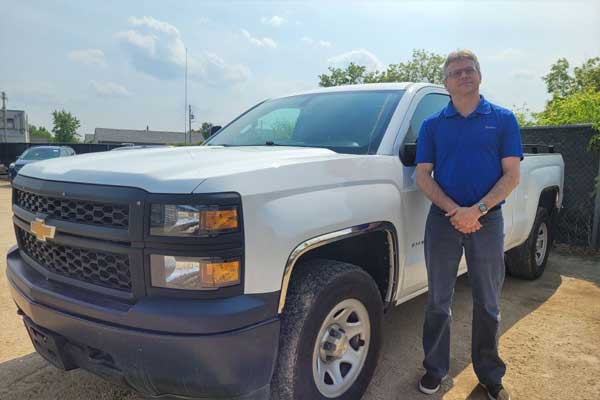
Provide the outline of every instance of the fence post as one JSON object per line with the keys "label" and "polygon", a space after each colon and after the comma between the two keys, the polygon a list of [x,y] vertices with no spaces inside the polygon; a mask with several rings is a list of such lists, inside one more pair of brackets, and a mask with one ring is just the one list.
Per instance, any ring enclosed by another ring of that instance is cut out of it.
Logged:
{"label": "fence post", "polygon": [[593,219],[592,232],[592,244],[591,242],[592,247],[596,249],[600,248],[600,242],[599,238],[600,234],[600,163],[599,161],[598,176],[598,186],[596,187],[595,202]]}

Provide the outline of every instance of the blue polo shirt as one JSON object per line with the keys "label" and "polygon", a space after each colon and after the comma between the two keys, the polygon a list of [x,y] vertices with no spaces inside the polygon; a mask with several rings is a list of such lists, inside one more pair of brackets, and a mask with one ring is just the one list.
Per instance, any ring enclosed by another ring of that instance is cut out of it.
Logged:
{"label": "blue polo shirt", "polygon": [[523,158],[523,154],[519,126],[514,114],[509,110],[490,103],[481,95],[480,102],[476,110],[465,118],[454,108],[451,100],[443,110],[426,118],[421,126],[417,144],[416,163],[434,163],[434,178],[443,191],[459,205],[466,207],[476,204],[490,191],[503,174],[501,160],[511,156]]}

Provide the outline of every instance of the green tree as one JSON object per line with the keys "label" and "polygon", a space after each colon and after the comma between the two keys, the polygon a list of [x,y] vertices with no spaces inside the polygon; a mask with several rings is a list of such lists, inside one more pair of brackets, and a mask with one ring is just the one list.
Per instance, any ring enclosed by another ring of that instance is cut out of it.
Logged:
{"label": "green tree", "polygon": [[210,131],[213,125],[212,123],[208,122],[202,122],[201,126],[200,131],[205,141],[211,135]]}
{"label": "green tree", "polygon": [[320,83],[319,81],[319,86],[326,87],[357,84],[365,83],[366,67],[352,63],[351,63],[344,69],[340,68],[328,67],[330,73],[329,75],[325,74],[319,75]]}
{"label": "green tree", "polygon": [[542,78],[546,84],[548,93],[553,95],[553,97],[564,97],[573,93],[575,86],[574,78],[569,73],[569,62],[564,58],[560,58],[556,63],[552,65],[549,73]]}
{"label": "green tree", "polygon": [[53,127],[52,131],[54,134],[55,142],[60,143],[75,143],[79,142],[77,135],[77,130],[80,126],[80,121],[74,116],[71,113],[64,110],[58,111],[55,110],[52,114],[53,118]]}
{"label": "green tree", "polygon": [[[561,98],[555,98],[547,103],[543,112],[534,114],[538,124],[543,125],[560,125],[582,123],[592,123],[594,129],[600,132],[600,91],[595,91],[591,86],[586,89]],[[600,134],[596,134],[591,139],[589,145],[589,149],[593,151],[600,151]]]}
{"label": "green tree", "polygon": [[[564,58],[560,58],[556,63],[552,65],[549,74],[543,77],[547,87],[548,93],[552,94],[552,99],[548,101],[543,111],[539,113],[534,113],[533,116],[538,124],[545,125],[557,125],[581,123],[592,123],[594,129],[600,132],[600,57],[587,59],[580,67],[574,67],[574,75],[570,74],[568,61]],[[600,133],[592,137],[589,143],[589,150],[600,152]]]}
{"label": "green tree", "polygon": [[49,143],[53,142],[54,138],[50,132],[44,127],[43,126],[37,127],[34,125],[29,125],[29,130],[31,138],[32,137],[41,138],[45,139]]}
{"label": "green tree", "polygon": [[574,70],[574,77],[575,83],[577,90],[589,88],[596,91],[596,92],[600,91],[600,57],[596,57],[589,59],[583,63],[581,67],[576,67]]}
{"label": "green tree", "polygon": [[373,73],[368,74],[366,78],[367,82],[425,82],[437,84],[443,84],[444,79],[443,72],[443,64],[445,60],[445,56],[439,55],[432,52],[428,52],[423,49],[413,49],[412,59],[406,62],[402,62],[398,64],[390,64],[386,71],[381,72],[377,71]]}
{"label": "green tree", "polygon": [[395,64],[390,64],[385,71],[381,71],[367,72],[365,66],[350,63],[345,69],[341,68],[329,67],[329,74],[325,74],[319,75],[319,86],[326,87],[366,83],[397,82],[426,82],[438,84],[443,84],[443,64],[446,56],[436,54],[422,49],[414,49],[412,55],[412,59],[408,61]]}
{"label": "green tree", "polygon": [[552,94],[553,98],[563,98],[573,94],[590,88],[595,91],[600,91],[600,56],[586,60],[580,67],[575,67],[573,76],[569,73],[570,66],[569,62],[564,58],[560,58],[556,63],[552,65],[549,73],[542,78],[546,84],[548,93]]}

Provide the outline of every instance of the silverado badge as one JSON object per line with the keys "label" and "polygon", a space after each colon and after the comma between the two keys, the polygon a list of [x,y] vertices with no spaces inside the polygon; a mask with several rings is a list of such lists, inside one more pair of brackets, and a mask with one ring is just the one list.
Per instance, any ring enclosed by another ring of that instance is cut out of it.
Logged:
{"label": "silverado badge", "polygon": [[53,226],[46,225],[42,219],[37,218],[33,221],[32,221],[30,226],[31,232],[35,235],[38,240],[45,242],[47,238],[53,239],[55,234],[55,227]]}

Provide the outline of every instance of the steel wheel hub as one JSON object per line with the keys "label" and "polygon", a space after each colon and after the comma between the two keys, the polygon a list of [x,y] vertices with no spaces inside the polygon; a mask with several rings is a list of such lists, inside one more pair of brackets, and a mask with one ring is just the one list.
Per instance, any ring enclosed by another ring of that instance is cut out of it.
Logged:
{"label": "steel wheel hub", "polygon": [[370,323],[367,310],[361,302],[355,299],[347,299],[335,306],[325,319],[318,334],[313,353],[313,378],[318,389],[323,396],[330,398],[338,397],[349,389],[356,380],[365,362],[368,351],[370,339]]}

